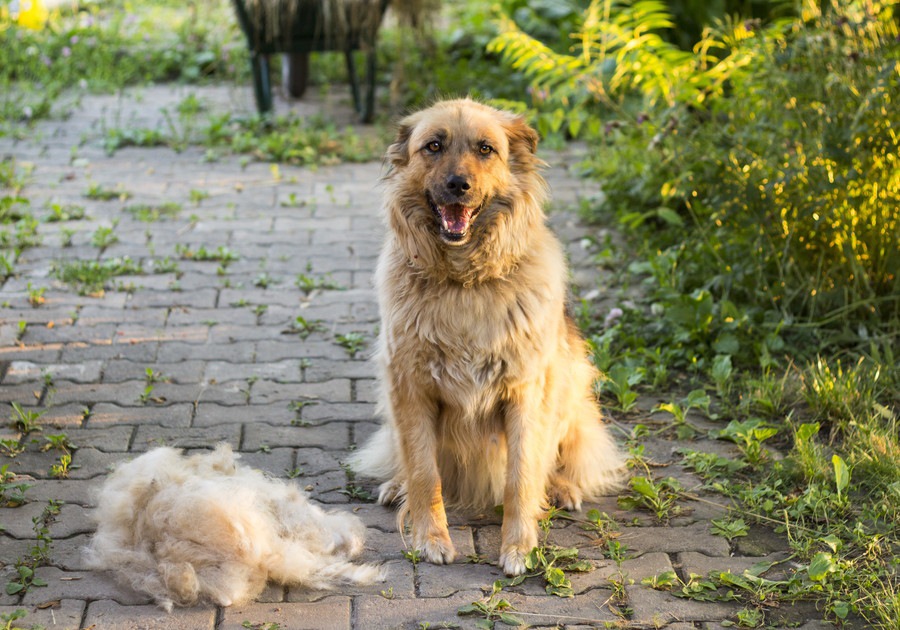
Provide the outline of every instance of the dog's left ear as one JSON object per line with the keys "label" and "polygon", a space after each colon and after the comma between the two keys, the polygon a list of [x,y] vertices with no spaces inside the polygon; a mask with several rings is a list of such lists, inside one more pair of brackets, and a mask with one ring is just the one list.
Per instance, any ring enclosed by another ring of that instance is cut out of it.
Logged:
{"label": "dog's left ear", "polygon": [[524,118],[520,116],[514,116],[506,125],[506,132],[509,140],[510,150],[510,154],[519,162],[525,164],[533,162],[539,140],[539,135],[532,127],[528,125]]}

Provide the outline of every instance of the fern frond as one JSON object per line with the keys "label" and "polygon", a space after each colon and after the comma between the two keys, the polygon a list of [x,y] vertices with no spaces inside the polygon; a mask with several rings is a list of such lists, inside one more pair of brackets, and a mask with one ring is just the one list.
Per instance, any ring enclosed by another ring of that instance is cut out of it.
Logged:
{"label": "fern frond", "polygon": [[487,45],[488,52],[500,54],[503,59],[510,64],[513,69],[520,70],[539,87],[546,89],[552,89],[580,74],[585,68],[581,58],[556,52],[536,39],[521,31],[513,21],[505,18],[500,23],[500,33]]}

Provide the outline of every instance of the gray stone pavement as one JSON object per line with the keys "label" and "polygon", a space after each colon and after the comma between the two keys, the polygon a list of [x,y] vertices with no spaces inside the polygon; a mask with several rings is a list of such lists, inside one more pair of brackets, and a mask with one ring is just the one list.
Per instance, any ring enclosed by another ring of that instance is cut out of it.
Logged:
{"label": "gray stone pavement", "polygon": [[[341,464],[346,453],[374,430],[373,371],[365,359],[379,323],[370,281],[381,236],[379,162],[306,169],[255,162],[236,155],[209,161],[205,149],[127,148],[107,156],[100,142],[109,128],[162,126],[161,110],[194,93],[214,108],[248,109],[249,89],[156,87],[114,97],[85,97],[68,118],[41,123],[24,138],[0,137],[0,157],[14,157],[20,170],[31,170],[22,192],[38,217],[47,217],[51,203],[84,206],[86,219],[39,224],[42,244],[24,251],[0,291],[0,416],[13,417],[12,403],[42,415],[23,452],[13,457],[4,447],[0,461],[9,476],[4,503],[26,482],[23,506],[0,508],[0,566],[4,585],[15,577],[15,563],[40,544],[36,523],[51,500],[64,502],[48,526],[52,545],[48,561],[34,573],[48,584],[13,595],[0,593],[0,614],[26,610],[23,627],[124,629],[279,628],[475,628],[479,618],[458,616],[459,607],[486,599],[498,572],[499,522],[495,519],[466,520],[452,514],[452,534],[461,558],[451,566],[414,565],[405,555],[393,512],[363,500],[373,485],[350,479]],[[292,476],[318,502],[357,513],[369,527],[365,560],[387,564],[387,582],[370,587],[331,591],[269,587],[257,602],[238,608],[197,607],[166,614],[145,598],[86,568],[79,551],[90,538],[93,494],[112,465],[160,444],[204,450],[226,440],[248,463],[279,477]],[[592,507],[612,516],[623,555],[611,560],[605,538],[576,522],[556,521],[548,541],[575,548],[596,567],[591,573],[571,574],[575,598],[550,597],[536,578],[502,591],[521,619],[536,627],[721,628],[741,606],[733,603],[700,603],[642,586],[641,579],[674,570],[681,576],[730,568],[736,571],[785,551],[784,543],[762,532],[733,544],[709,532],[708,521],[723,510],[703,500],[683,505],[683,514],[663,526],[647,513],[622,511],[613,496]],[[597,190],[568,171],[571,155],[547,152],[555,208],[551,221],[569,247],[576,290],[602,312],[615,302],[604,271],[593,261],[607,235],[579,223],[572,208]],[[113,278],[105,293],[84,296],[55,277],[54,270],[79,259],[104,261],[129,256],[145,273]],[[678,441],[647,439],[647,454],[690,489],[700,482],[676,464]],[[64,434],[75,445],[67,477],[52,473],[62,452],[40,449],[47,436]],[[825,628],[812,606],[773,613],[771,623]],[[129,206],[180,203],[178,215],[144,223]],[[347,116],[346,105],[314,96],[299,108]],[[91,185],[129,192],[130,199],[90,200],[84,195]],[[632,422],[654,422],[649,399],[638,416],[616,420],[624,435]],[[337,335],[361,334],[367,346],[352,356]],[[93,244],[98,228],[111,228],[119,240],[102,250]],[[237,257],[228,264],[199,259],[224,247]],[[21,435],[4,421],[0,438],[16,441]],[[298,330],[298,317],[313,328],[305,338]],[[33,306],[28,297],[42,289],[43,303]],[[700,442],[693,448],[727,448]]]}

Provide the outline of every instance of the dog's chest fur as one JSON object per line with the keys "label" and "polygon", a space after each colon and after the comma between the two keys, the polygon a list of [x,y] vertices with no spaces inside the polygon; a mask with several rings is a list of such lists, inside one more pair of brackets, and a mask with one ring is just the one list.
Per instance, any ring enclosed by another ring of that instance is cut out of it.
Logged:
{"label": "dog's chest fur", "polygon": [[[471,419],[489,415],[502,401],[507,390],[517,382],[534,376],[541,366],[534,364],[533,356],[547,356],[544,346],[557,337],[548,333],[561,324],[563,317],[563,282],[550,273],[548,283],[530,285],[518,282],[516,275],[473,286],[466,286],[451,282],[436,282],[412,273],[406,265],[388,259],[383,272],[391,277],[392,292],[382,293],[383,348],[388,360],[414,365],[423,385],[437,392],[442,404]],[[558,309],[546,309],[547,302],[560,304]]]}

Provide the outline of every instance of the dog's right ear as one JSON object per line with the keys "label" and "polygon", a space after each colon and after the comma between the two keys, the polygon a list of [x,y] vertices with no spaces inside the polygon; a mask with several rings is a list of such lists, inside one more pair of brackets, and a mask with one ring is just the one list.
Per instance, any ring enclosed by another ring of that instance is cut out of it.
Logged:
{"label": "dog's right ear", "polygon": [[414,116],[409,116],[400,122],[398,126],[398,130],[396,139],[387,149],[385,157],[392,167],[401,167],[407,165],[409,161],[409,141],[415,126],[416,120]]}

